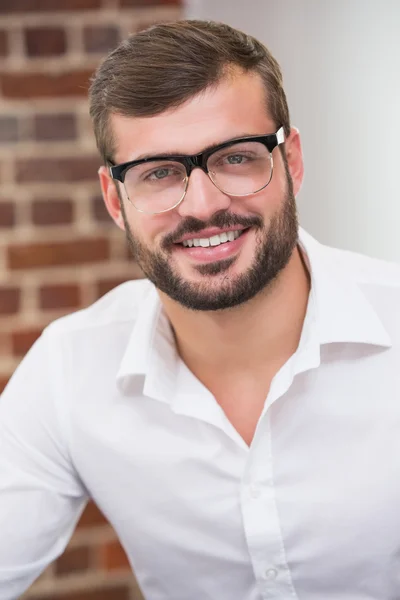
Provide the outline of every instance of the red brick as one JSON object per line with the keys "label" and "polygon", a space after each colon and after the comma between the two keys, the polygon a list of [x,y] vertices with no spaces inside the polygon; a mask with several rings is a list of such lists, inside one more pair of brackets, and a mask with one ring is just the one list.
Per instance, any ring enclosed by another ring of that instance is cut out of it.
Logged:
{"label": "red brick", "polygon": [[31,268],[37,268],[64,265],[74,265],[101,262],[109,259],[109,241],[104,238],[83,238],[65,242],[55,242],[41,243],[19,244],[10,245],[7,249],[8,267],[15,270]]}
{"label": "red brick", "polygon": [[16,221],[15,210],[15,205],[11,202],[7,201],[5,202],[0,202],[0,228],[9,228],[14,226]]}
{"label": "red brick", "polygon": [[18,121],[16,117],[10,116],[0,116],[0,143],[6,143],[18,141],[19,136],[18,133]]}
{"label": "red brick", "polygon": [[90,568],[91,557],[90,548],[86,546],[80,546],[82,547],[68,548],[63,554],[55,563],[55,571],[56,575],[60,576],[72,573],[84,572]]}
{"label": "red brick", "polygon": [[73,204],[71,200],[65,199],[60,199],[54,200],[50,198],[48,199],[38,200],[34,200],[32,206],[32,220],[35,225],[39,225],[46,226],[58,224],[69,224],[73,222]]}
{"label": "red brick", "polygon": [[84,28],[83,33],[83,39],[85,51],[89,53],[96,52],[105,53],[116,47],[120,40],[120,32],[118,28],[114,26],[89,26]]}
{"label": "red brick", "polygon": [[[85,584],[85,589],[67,592],[61,592],[57,591],[56,595],[29,595],[29,600],[55,600],[56,597],[59,600],[131,600],[132,598],[131,592],[129,587],[123,584],[119,585],[115,583],[113,586],[107,585],[107,587],[102,587],[97,589],[87,590],[87,586]],[[134,596],[139,600],[140,596]]]}
{"label": "red brick", "polygon": [[16,178],[19,183],[42,182],[66,182],[89,181],[97,180],[97,171],[100,164],[99,158],[91,156],[74,157],[51,158],[47,157],[20,159],[16,161]]}
{"label": "red brick", "polygon": [[127,281],[127,278],[108,278],[106,279],[99,280],[96,287],[97,297],[100,297],[107,293],[119,285]]}
{"label": "red brick", "polygon": [[5,98],[26,100],[32,98],[87,96],[89,85],[89,80],[93,72],[90,70],[81,70],[62,73],[61,74],[24,72],[4,73],[0,73],[0,88]]}
{"label": "red brick", "polygon": [[125,552],[118,540],[115,540],[104,544],[99,548],[99,552],[100,564],[101,568],[111,571],[121,569],[130,569],[130,565]]}
{"label": "red brick", "polygon": [[10,377],[6,377],[2,376],[0,378],[0,395],[4,390],[5,388],[8,383],[9,379],[11,376],[10,374]]}
{"label": "red brick", "polygon": [[81,516],[77,526],[78,529],[89,528],[95,527],[101,525],[107,524],[108,522],[97,506],[94,502],[89,502]]}
{"label": "red brick", "polygon": [[107,210],[102,196],[96,196],[91,198],[91,210],[94,220],[103,223],[112,224],[113,221]]}
{"label": "red brick", "polygon": [[65,30],[60,27],[37,27],[33,28],[27,28],[24,33],[25,35],[25,43],[27,55],[32,57],[61,55],[66,52],[66,39]]}
{"label": "red brick", "polygon": [[9,352],[11,341],[11,335],[7,332],[2,331],[1,327],[0,330],[0,362],[2,357],[7,357],[9,356]]}
{"label": "red brick", "polygon": [[20,309],[20,290],[14,287],[10,287],[0,286],[0,315],[9,315],[18,313]]}
{"label": "red brick", "polygon": [[101,8],[102,4],[102,0],[20,0],[1,0],[0,5],[0,13],[6,14],[16,12],[50,12],[65,11],[88,10]]}
{"label": "red brick", "polygon": [[184,0],[119,0],[120,7],[138,7],[161,6],[166,6],[171,5],[178,6],[182,6]]}
{"label": "red brick", "polygon": [[13,332],[11,338],[12,351],[14,356],[24,356],[28,351],[36,340],[41,336],[42,330],[35,328],[30,328],[24,330]]}
{"label": "red brick", "polygon": [[81,304],[81,299],[80,288],[78,285],[70,284],[59,284],[57,285],[44,285],[39,289],[40,308],[44,310],[48,309],[69,308],[79,308]]}
{"label": "red brick", "polygon": [[7,56],[8,52],[8,41],[7,34],[4,30],[0,30],[0,56],[3,57]]}
{"label": "red brick", "polygon": [[72,140],[77,138],[77,125],[75,115],[71,113],[42,114],[35,116],[33,130],[35,139],[39,141],[43,141]]}

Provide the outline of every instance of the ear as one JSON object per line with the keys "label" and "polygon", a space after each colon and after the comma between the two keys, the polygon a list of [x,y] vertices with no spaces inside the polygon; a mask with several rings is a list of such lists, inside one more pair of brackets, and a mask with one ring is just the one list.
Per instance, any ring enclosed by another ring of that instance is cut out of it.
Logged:
{"label": "ear", "polygon": [[302,184],[304,173],[304,168],[302,150],[299,130],[293,126],[290,133],[285,142],[285,150],[290,174],[292,178],[294,195],[297,196]]}
{"label": "ear", "polygon": [[125,230],[124,222],[121,211],[120,200],[117,190],[116,185],[120,185],[120,183],[112,179],[106,167],[105,166],[101,166],[98,171],[101,189],[104,201],[109,214],[116,224],[123,230]]}

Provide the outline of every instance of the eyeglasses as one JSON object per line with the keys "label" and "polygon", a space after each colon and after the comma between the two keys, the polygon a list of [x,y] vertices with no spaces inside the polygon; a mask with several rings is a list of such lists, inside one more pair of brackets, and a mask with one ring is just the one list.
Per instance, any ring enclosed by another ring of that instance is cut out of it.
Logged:
{"label": "eyeglasses", "polygon": [[148,214],[160,214],[175,208],[185,199],[191,173],[196,168],[202,169],[218,189],[229,196],[246,196],[254,194],[265,188],[271,182],[273,171],[273,161],[272,152],[277,146],[285,141],[284,131],[282,126],[276,133],[272,134],[243,137],[222,143],[195,155],[163,155],[127,162],[117,165],[110,163],[109,171],[112,178],[121,182],[124,186],[128,199],[138,211]]}

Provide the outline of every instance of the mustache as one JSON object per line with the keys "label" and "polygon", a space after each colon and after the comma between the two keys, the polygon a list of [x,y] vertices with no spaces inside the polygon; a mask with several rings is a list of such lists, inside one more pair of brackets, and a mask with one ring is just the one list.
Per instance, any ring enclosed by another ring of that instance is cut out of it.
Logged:
{"label": "mustache", "polygon": [[171,248],[182,236],[190,234],[195,234],[207,228],[215,227],[220,229],[229,228],[237,226],[245,228],[254,227],[260,229],[263,227],[263,221],[261,217],[253,216],[246,217],[224,212],[225,213],[217,213],[208,221],[203,221],[194,217],[188,217],[183,221],[180,224],[175,231],[165,236],[161,244],[162,249],[167,250]]}

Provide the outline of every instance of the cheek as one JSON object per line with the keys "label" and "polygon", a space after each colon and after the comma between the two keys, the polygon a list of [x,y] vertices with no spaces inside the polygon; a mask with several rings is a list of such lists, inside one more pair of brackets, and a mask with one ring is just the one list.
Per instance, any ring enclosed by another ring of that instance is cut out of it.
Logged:
{"label": "cheek", "polygon": [[285,185],[282,181],[271,182],[264,190],[263,190],[256,194],[252,197],[248,197],[245,202],[237,205],[237,212],[243,214],[253,213],[259,215],[265,220],[272,216],[279,210],[287,195],[287,190]]}
{"label": "cheek", "polygon": [[276,175],[266,189],[266,194],[267,196],[266,203],[269,207],[268,212],[269,214],[273,214],[280,211],[283,207],[287,201],[289,189],[287,176],[285,171],[274,174]]}
{"label": "cheek", "polygon": [[269,187],[273,190],[275,195],[279,197],[282,197],[286,195],[288,190],[288,173],[287,173],[284,165],[280,164],[278,168],[278,166],[274,169],[274,173],[271,181],[268,187]]}
{"label": "cheek", "polygon": [[148,239],[151,232],[151,220],[137,211],[131,205],[125,206],[125,228],[130,230],[127,233],[133,238],[139,242],[146,245],[149,244]]}
{"label": "cheek", "polygon": [[176,219],[177,223],[174,224],[174,219],[171,219],[171,216],[163,215],[147,215],[137,212],[134,219],[132,219],[132,232],[146,245],[154,249],[159,248],[164,237],[175,229],[178,222],[179,224],[179,219]]}

